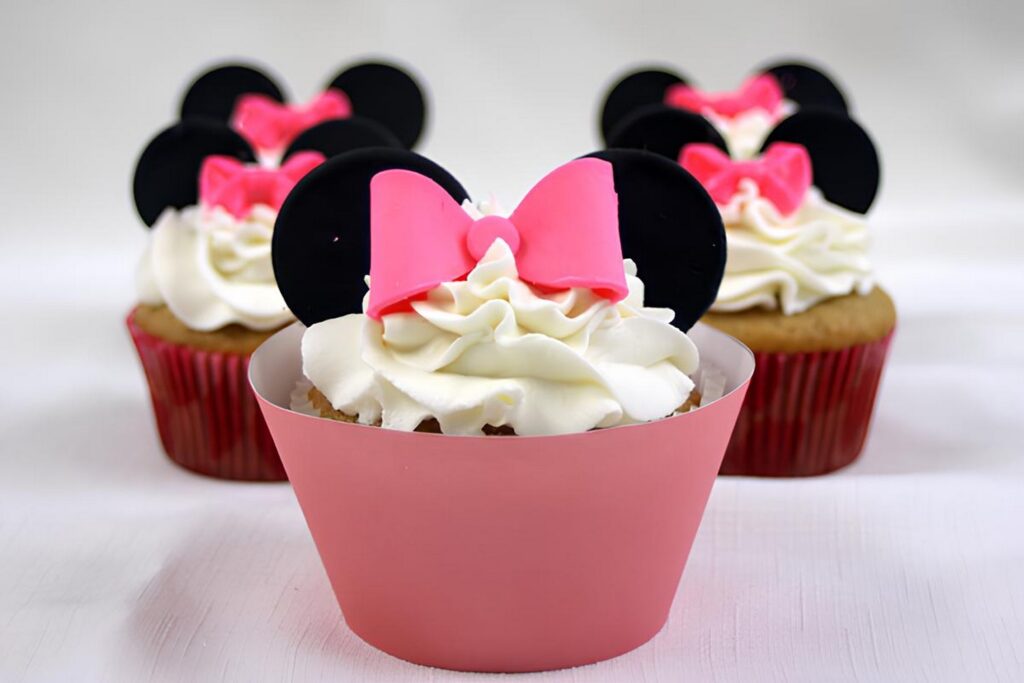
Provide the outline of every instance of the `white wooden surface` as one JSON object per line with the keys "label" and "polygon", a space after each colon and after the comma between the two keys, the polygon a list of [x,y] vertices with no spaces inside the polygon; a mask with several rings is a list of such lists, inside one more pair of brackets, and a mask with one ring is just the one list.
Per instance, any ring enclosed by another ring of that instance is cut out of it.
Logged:
{"label": "white wooden surface", "polygon": [[667,627],[651,643],[619,659],[586,668],[525,677],[537,681],[1018,681],[1024,679],[1024,204],[1020,191],[1024,73],[1008,67],[1022,62],[1020,7],[1010,3],[966,12],[932,3],[890,3],[876,13],[855,0],[782,9],[770,3],[492,3],[224,3],[183,0],[159,10],[117,0],[100,12],[91,3],[21,3],[0,21],[0,71],[5,88],[0,186],[4,201],[0,276],[0,681],[339,681],[490,680],[411,666],[368,648],[345,628],[290,490],[286,485],[237,485],[195,477],[166,462],[158,449],[141,375],[120,318],[132,303],[131,275],[144,238],[126,200],[131,160],[144,139],[171,116],[174,87],[202,60],[229,54],[259,55],[281,70],[301,99],[336,65],[371,51],[395,54],[416,64],[434,85],[436,118],[426,152],[451,168],[477,196],[493,189],[510,207],[539,174],[593,145],[591,119],[596,91],[627,60],[655,57],[676,61],[714,87],[729,87],[752,63],[786,50],[818,55],[844,77],[886,156],[886,189],[872,218],[879,272],[899,304],[900,325],[872,436],[861,462],[834,476],[798,481],[718,480]]}
{"label": "white wooden surface", "polygon": [[[1011,681],[1024,679],[1024,431],[1021,417],[1024,404],[1024,285],[1019,270],[1024,220],[1008,215],[988,223],[1009,247],[995,256],[961,248],[955,263],[934,264],[914,253],[918,238],[953,239],[962,225],[935,221],[919,227],[904,224],[883,264],[902,313],[898,337],[882,393],[874,432],[862,461],[837,475],[793,482],[719,478],[667,627],[649,645],[609,663],[535,677],[539,680]],[[0,376],[5,378],[0,476],[0,681],[355,680],[451,680],[468,677],[408,665],[371,649],[346,630],[289,487],[285,485],[241,485],[200,479],[167,463],[158,449],[139,369],[119,318],[131,301],[120,255],[95,249],[57,254],[42,267],[21,247],[0,255],[0,291],[15,292],[21,282],[46,282],[53,272],[73,272],[76,289],[42,284],[9,304]],[[994,292],[981,301],[967,293]]]}

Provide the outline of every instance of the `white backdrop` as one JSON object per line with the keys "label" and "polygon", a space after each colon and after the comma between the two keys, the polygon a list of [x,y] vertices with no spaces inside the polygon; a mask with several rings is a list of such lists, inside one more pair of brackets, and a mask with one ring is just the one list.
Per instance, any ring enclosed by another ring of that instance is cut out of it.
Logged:
{"label": "white backdrop", "polygon": [[182,87],[206,62],[232,56],[254,57],[272,68],[300,100],[311,96],[338,67],[364,56],[387,55],[413,66],[431,88],[432,114],[423,151],[454,172],[475,196],[493,192],[509,207],[545,171],[596,146],[595,110],[600,92],[627,64],[651,60],[673,64],[710,88],[731,88],[760,61],[786,54],[814,56],[838,74],[885,157],[884,191],[872,215],[878,273],[899,304],[900,325],[871,440],[861,461],[837,475],[804,481],[719,479],[666,631],[637,652],[587,669],[541,675],[538,680],[930,680],[1024,680],[1024,276],[1024,132],[1024,19],[1015,2],[967,3],[769,2],[221,2],[180,0],[174,4],[42,2],[5,6],[0,36],[2,82],[0,180],[5,219],[0,265],[4,323],[0,402],[0,680],[471,680],[398,662],[365,646],[344,627],[288,486],[227,484],[193,477],[161,459],[140,374],[120,318],[133,303],[132,272],[146,235],[131,209],[128,190],[134,158],[149,135],[172,121]]}

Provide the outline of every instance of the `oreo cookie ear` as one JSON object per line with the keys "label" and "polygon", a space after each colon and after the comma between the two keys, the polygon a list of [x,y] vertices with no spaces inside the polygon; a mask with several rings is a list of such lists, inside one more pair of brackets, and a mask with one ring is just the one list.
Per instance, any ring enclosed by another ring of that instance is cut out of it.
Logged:
{"label": "oreo cookie ear", "polygon": [[230,121],[237,99],[242,95],[251,93],[264,95],[279,102],[286,101],[282,91],[272,78],[255,67],[239,64],[229,64],[216,67],[202,74],[193,82],[184,95],[181,106],[181,119],[200,118],[212,119],[225,123]]}
{"label": "oreo cookie ear", "polygon": [[358,149],[369,147],[384,147],[401,149],[402,145],[392,132],[381,125],[371,120],[359,117],[330,120],[314,126],[304,131],[290,144],[283,157],[285,160],[293,154],[302,151],[318,151],[328,158]]}
{"label": "oreo cookie ear", "polygon": [[589,155],[613,164],[615,188],[618,195],[620,236],[624,256],[636,262],[639,276],[645,284],[645,305],[672,308],[675,312],[673,325],[684,331],[689,330],[714,302],[724,272],[726,255],[726,237],[719,210],[699,182],[676,162],[649,152],[621,149],[610,149]]}
{"label": "oreo cookie ear", "polygon": [[608,148],[640,149],[650,151],[677,162],[681,150],[685,145],[693,143],[706,143],[715,145],[728,154],[728,147],[721,135],[709,121],[701,115],[680,109],[657,105],[651,105],[627,116],[614,131],[610,137]]}
{"label": "oreo cookie ear", "polygon": [[370,180],[379,172],[391,169],[405,169],[427,176],[439,184],[459,203],[469,197],[455,178],[435,163],[410,151],[377,147],[359,150],[333,157],[310,172],[295,186],[281,208],[276,221],[272,242],[272,261],[277,284],[289,308],[307,326],[361,310],[366,288],[363,280],[370,268]]}
{"label": "oreo cookie ear", "polygon": [[845,115],[825,110],[799,111],[780,122],[769,134],[762,147],[762,152],[775,142],[788,142],[800,144],[806,148],[812,160],[813,183],[828,201],[857,213],[866,213],[875,199],[880,182],[880,163],[876,149],[867,132],[857,123]]}
{"label": "oreo cookie ear", "polygon": [[759,72],[772,74],[777,80],[786,98],[798,104],[802,109],[819,108],[844,113],[848,112],[848,103],[839,86],[823,70],[804,62],[781,62],[762,67]]}
{"label": "oreo cookie ear", "polygon": [[407,149],[411,149],[419,139],[424,128],[426,116],[426,103],[423,91],[412,75],[394,65],[384,63],[368,62],[349,67],[340,73],[329,83],[328,88],[335,88],[344,92],[351,102],[354,115],[371,119],[389,129]]}
{"label": "oreo cookie ear", "polygon": [[616,127],[629,115],[641,108],[664,103],[666,90],[672,85],[686,83],[685,79],[676,73],[662,69],[649,68],[634,71],[623,77],[610,88],[605,97],[601,109],[599,126],[602,138],[606,146],[610,146],[610,138]]}
{"label": "oreo cookie ear", "polygon": [[137,161],[133,181],[133,191],[136,208],[146,226],[152,226],[167,207],[181,208],[196,204],[198,200],[198,179],[203,160],[210,155],[223,155],[235,157],[244,162],[255,162],[255,156],[249,144],[237,133],[224,124],[205,119],[194,119],[180,122],[162,131],[148,143]]}

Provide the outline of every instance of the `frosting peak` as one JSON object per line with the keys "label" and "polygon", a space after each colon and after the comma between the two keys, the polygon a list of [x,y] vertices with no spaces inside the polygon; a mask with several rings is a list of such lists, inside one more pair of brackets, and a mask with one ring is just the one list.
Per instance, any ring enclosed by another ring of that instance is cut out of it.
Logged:
{"label": "frosting peak", "polygon": [[629,295],[616,304],[582,287],[546,293],[520,280],[514,253],[501,238],[495,240],[464,281],[445,282],[412,304],[412,312],[386,313],[379,322],[364,315],[350,315],[313,325],[305,333],[302,346],[304,373],[336,409],[358,417],[359,422],[412,431],[425,419],[436,418],[445,434],[480,434],[484,426],[510,426],[520,435],[569,433],[657,419],[671,414],[686,401],[694,385],[689,376],[698,369],[697,349],[686,335],[670,325],[672,311],[642,307],[643,287],[630,260],[625,263]]}
{"label": "frosting peak", "polygon": [[271,260],[271,240],[277,211],[268,206],[257,203],[245,218],[239,219],[221,207],[191,206],[182,210],[166,209],[153,228],[149,244],[138,269],[137,284],[140,301],[149,304],[166,304],[178,319],[190,328],[199,331],[212,331],[233,323],[257,330],[274,329],[294,319],[276,286]]}
{"label": "frosting peak", "polygon": [[737,192],[728,204],[720,207],[727,234],[728,245],[726,270],[712,311],[731,312],[756,307],[781,310],[786,315],[799,313],[828,298],[852,293],[867,294],[875,284],[867,253],[869,240],[865,221],[858,215],[828,203],[817,188],[811,187],[799,208],[791,216],[783,216],[772,202],[760,195],[757,184],[749,179],[741,179]]}

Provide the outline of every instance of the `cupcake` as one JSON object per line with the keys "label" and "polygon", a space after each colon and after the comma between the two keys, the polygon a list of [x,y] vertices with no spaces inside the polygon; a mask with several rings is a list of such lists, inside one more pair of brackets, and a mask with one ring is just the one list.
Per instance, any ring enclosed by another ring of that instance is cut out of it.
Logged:
{"label": "cupcake", "polygon": [[[364,641],[415,663],[471,671],[530,671],[579,665],[622,654],[649,640],[664,623],[752,369],[749,351],[720,332],[694,324],[713,301],[725,260],[720,214],[702,187],[680,166],[651,154],[622,149],[572,161],[542,179],[507,218],[485,206],[473,206],[459,182],[436,164],[405,150],[363,150],[331,159],[300,182],[280,210],[273,242],[274,268],[282,293],[301,322],[273,336],[254,356],[250,377],[348,624]],[[659,257],[664,250],[684,255],[674,262]],[[351,273],[369,272],[368,287]]]}
{"label": "cupcake", "polygon": [[254,66],[241,64],[225,64],[212,68],[195,79],[182,98],[180,110],[182,120],[207,119],[230,125],[247,140],[256,152],[262,163],[274,165],[303,132],[316,125],[330,120],[355,119],[369,127],[379,126],[378,135],[385,131],[396,139],[400,146],[411,149],[420,138],[425,122],[426,104],[423,90],[412,75],[392,64],[365,62],[344,69],[328,82],[324,90],[305,103],[288,103],[281,87],[268,75]]}
{"label": "cupcake", "polygon": [[821,109],[847,114],[847,100],[832,78],[818,67],[802,62],[780,62],[761,68],[745,80],[736,91],[715,93],[701,90],[690,81],[671,70],[652,68],[636,70],[621,78],[609,91],[602,106],[600,125],[602,138],[608,145],[619,129],[637,115],[648,116],[657,110],[672,109],[693,112],[706,118],[720,133],[734,158],[748,158],[756,155],[769,131],[782,119],[798,110]]}
{"label": "cupcake", "polygon": [[137,272],[138,303],[127,321],[147,378],[161,441],[170,459],[195,472],[228,479],[280,480],[285,474],[245,378],[250,353],[271,334],[294,320],[275,283],[271,260],[271,239],[278,208],[296,182],[326,158],[316,147],[332,152],[359,142],[365,145],[387,145],[394,137],[357,121],[330,121],[308,130],[284,154],[279,169],[256,165],[256,154],[243,137],[223,124],[195,119],[174,124],[150,141],[139,159],[134,176],[134,200],[143,222],[153,230]]}
{"label": "cupcake", "polygon": [[863,217],[875,199],[879,183],[879,159],[870,137],[855,121],[839,113],[818,110],[797,112],[771,129],[756,159],[736,161],[727,156],[725,141],[691,112],[671,112],[678,125],[670,127],[663,112],[635,118],[611,144],[633,144],[673,157],[703,183],[722,212],[728,243],[727,268],[716,300],[703,321],[740,339],[756,353],[757,370],[723,465],[723,473],[769,476],[821,475],[851,463],[859,455],[867,435],[877,389],[897,318],[892,300],[877,284],[867,253],[869,234]]}

